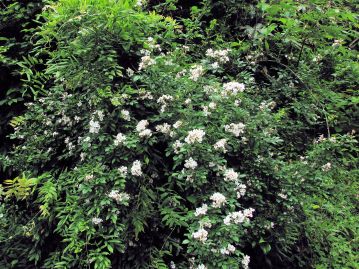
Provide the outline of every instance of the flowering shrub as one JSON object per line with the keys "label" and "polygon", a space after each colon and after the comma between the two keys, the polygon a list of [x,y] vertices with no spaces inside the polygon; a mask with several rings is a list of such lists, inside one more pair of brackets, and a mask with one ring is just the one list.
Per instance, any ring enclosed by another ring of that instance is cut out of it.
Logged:
{"label": "flowering shrub", "polygon": [[[47,94],[27,105],[27,112],[18,119],[12,138],[19,142],[9,154],[1,159],[4,167],[24,172],[23,177],[8,181],[3,194],[10,209],[1,208],[0,212],[24,227],[25,233],[17,232],[15,238],[24,238],[34,244],[25,246],[14,245],[12,251],[29,257],[29,263],[21,267],[34,265],[43,268],[190,268],[196,269],[229,268],[251,268],[255,246],[267,255],[273,243],[281,250],[292,247],[296,241],[281,245],[277,235],[292,226],[300,214],[300,185],[290,182],[300,176],[322,175],[330,172],[334,165],[328,159],[313,164],[305,175],[303,166],[298,174],[278,149],[286,145],[277,132],[279,118],[272,101],[263,102],[253,97],[261,90],[250,73],[234,48],[211,47],[201,54],[193,57],[190,47],[176,43],[175,32],[178,27],[173,20],[141,11],[144,1],[77,1],[63,0],[54,6],[47,7],[44,17],[46,21],[37,34],[39,48],[56,41],[57,47],[47,51],[50,57],[45,72],[51,79]],[[24,201],[27,211],[15,212],[12,201]],[[239,71],[234,75],[226,71],[233,67]],[[9,223],[4,223],[2,229],[10,230]],[[17,215],[24,215],[27,221],[18,219]]]}

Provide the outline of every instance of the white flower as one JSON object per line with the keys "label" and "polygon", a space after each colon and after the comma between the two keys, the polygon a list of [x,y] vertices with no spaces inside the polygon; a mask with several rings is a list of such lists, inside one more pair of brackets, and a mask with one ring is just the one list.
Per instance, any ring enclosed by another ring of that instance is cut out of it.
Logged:
{"label": "white flower", "polygon": [[180,150],[183,146],[184,144],[179,141],[181,140],[176,140],[172,146],[174,150],[175,153],[178,154]]}
{"label": "white flower", "polygon": [[178,129],[181,125],[182,127],[183,122],[181,121],[177,121],[173,124],[173,128]]}
{"label": "white flower", "polygon": [[224,255],[228,255],[229,253],[229,251],[225,248],[221,248],[220,251],[221,254]]}
{"label": "white flower", "polygon": [[225,225],[230,225],[233,221],[233,223],[238,224],[249,221],[250,220],[248,219],[253,217],[253,213],[255,210],[251,208],[247,209],[243,210],[245,211],[239,211],[230,213],[225,217],[223,221]]}
{"label": "white flower", "polygon": [[94,175],[92,174],[88,175],[85,176],[85,181],[88,181],[94,178]]}
{"label": "white flower", "polygon": [[219,68],[219,63],[217,62],[215,62],[211,64],[211,67],[216,70],[217,69]]}
{"label": "white flower", "polygon": [[223,221],[225,225],[230,225],[231,223],[231,215],[227,215],[224,219]]}
{"label": "white flower", "polygon": [[210,58],[213,58],[218,61],[222,63],[225,63],[229,61],[229,59],[228,54],[230,50],[229,49],[219,50],[208,49],[206,52],[206,56]]}
{"label": "white flower", "polygon": [[236,249],[235,246],[234,246],[230,244],[228,244],[227,249],[230,253],[234,253]]}
{"label": "white flower", "polygon": [[173,97],[170,95],[161,95],[163,96],[159,97],[157,101],[158,101],[158,103],[165,105],[166,105],[170,102],[173,101]]}
{"label": "white flower", "polygon": [[287,195],[283,193],[279,193],[278,196],[283,199],[287,199],[288,196]]}
{"label": "white flower", "polygon": [[150,129],[146,129],[144,130],[140,132],[139,131],[139,136],[142,137],[151,137],[152,135],[152,131]]}
{"label": "white flower", "polygon": [[239,94],[237,93],[242,92],[245,90],[245,85],[243,83],[239,83],[234,81],[232,82],[230,82],[223,84],[223,87],[224,91],[222,93],[223,96],[227,96]]}
{"label": "white flower", "polygon": [[130,69],[132,68],[128,68],[127,67],[126,72],[129,77],[132,77],[134,74],[134,70]]}
{"label": "white flower", "polygon": [[237,107],[239,107],[241,103],[241,101],[242,100],[239,99],[235,100],[234,105]]}
{"label": "white flower", "polygon": [[204,115],[204,116],[208,116],[212,113],[210,112],[209,111],[208,106],[202,106],[203,111]]}
{"label": "white flower", "polygon": [[207,269],[207,267],[203,264],[199,264],[201,265],[198,265],[196,269]]}
{"label": "white flower", "polygon": [[326,164],[322,166],[322,171],[326,172],[330,170],[332,166],[330,162],[326,163]]}
{"label": "white flower", "polygon": [[184,167],[188,169],[190,169],[194,170],[198,165],[198,164],[192,157],[186,160],[185,161]]}
{"label": "white flower", "polygon": [[198,240],[202,242],[205,242],[207,239],[208,233],[205,229],[201,228],[200,229],[192,234],[192,236],[193,238]]}
{"label": "white flower", "polygon": [[144,130],[145,130],[148,125],[149,124],[147,120],[142,120],[140,121],[139,121],[136,127],[136,131],[139,132],[143,131]]}
{"label": "white flower", "polygon": [[223,194],[216,192],[218,193],[211,194],[213,195],[209,198],[212,200],[212,206],[215,208],[219,208],[223,206],[226,202],[226,198]]}
{"label": "white flower", "polygon": [[91,120],[89,124],[90,125],[89,132],[92,133],[98,133],[100,128],[99,122],[97,121],[95,121]]}
{"label": "white flower", "polygon": [[220,253],[223,255],[228,255],[235,252],[236,249],[235,246],[234,246],[230,244],[228,244],[227,247],[222,248],[220,249]]}
{"label": "white flower", "polygon": [[194,179],[192,175],[188,175],[186,178],[186,181],[189,182],[193,183],[194,181]]}
{"label": "white flower", "polygon": [[117,190],[112,190],[108,195],[109,198],[113,199],[117,202],[129,201],[128,200],[130,199],[130,195],[124,192],[120,192]]}
{"label": "white flower", "polygon": [[249,268],[250,256],[246,255],[245,255],[242,260],[241,262],[243,267],[243,269],[247,269]]}
{"label": "white flower", "polygon": [[246,185],[242,184],[238,184],[236,188],[237,192],[237,197],[238,199],[245,195],[246,191],[246,187],[247,189]]}
{"label": "white flower", "polygon": [[229,169],[227,169],[224,174],[224,181],[234,181],[238,180],[238,176],[239,177],[237,172],[233,171],[235,170],[231,168]]}
{"label": "white flower", "polygon": [[183,102],[187,105],[188,105],[192,102],[190,98],[188,98]]}
{"label": "white flower", "polygon": [[104,221],[100,218],[95,217],[93,218],[92,219],[92,223],[96,225],[98,225],[102,223]]}
{"label": "white flower", "polygon": [[204,70],[202,66],[200,65],[195,65],[190,71],[190,77],[188,77],[194,81],[197,81],[200,76],[204,73]]}
{"label": "white flower", "polygon": [[175,77],[176,78],[178,79],[179,78],[184,76],[186,72],[186,70],[181,70],[183,71],[178,72]]}
{"label": "white flower", "polygon": [[126,176],[128,172],[128,168],[126,166],[122,166],[118,168],[118,170],[121,175],[121,176],[126,177]]}
{"label": "white flower", "polygon": [[142,173],[141,162],[137,160],[135,161],[134,161],[132,166],[131,169],[131,174],[135,176],[142,176]]}
{"label": "white flower", "polygon": [[129,111],[125,110],[121,110],[121,116],[124,120],[129,121],[130,121],[131,117],[130,119],[130,115]]}
{"label": "white flower", "polygon": [[215,102],[210,102],[208,105],[209,108],[213,110],[216,109],[217,106]]}
{"label": "white flower", "polygon": [[137,0],[135,6],[138,7],[142,7],[144,3],[144,0]]}
{"label": "white flower", "polygon": [[233,134],[237,137],[241,134],[245,133],[244,132],[245,126],[243,123],[239,123],[235,124],[236,123],[232,123],[228,125],[225,125],[224,127],[226,132],[232,133]]}
{"label": "white flower", "polygon": [[226,153],[227,152],[226,147],[227,140],[225,139],[221,139],[217,141],[214,145],[214,149],[216,150],[220,150],[224,153]]}
{"label": "white flower", "polygon": [[171,130],[171,125],[167,123],[165,123],[161,125],[157,125],[156,127],[156,131],[160,132],[164,134],[169,134]]}
{"label": "white flower", "polygon": [[146,55],[141,57],[141,61],[139,65],[139,68],[137,69],[141,70],[146,68],[150,66],[155,64],[155,60],[150,57],[149,55]]}
{"label": "white flower", "polygon": [[249,209],[244,209],[243,213],[246,218],[252,218],[253,216],[253,212],[256,211],[252,208],[247,208]]}
{"label": "white flower", "polygon": [[199,224],[201,228],[210,228],[212,227],[212,223],[211,222],[209,219],[203,219],[199,221]]}
{"label": "white flower", "polygon": [[206,215],[208,208],[207,204],[203,204],[201,207],[197,208],[196,207],[196,211],[194,215],[197,216]]}
{"label": "white flower", "polygon": [[201,143],[205,134],[205,132],[203,130],[199,129],[195,129],[191,131],[189,131],[189,132],[186,138],[185,137],[185,142],[189,144],[192,144],[196,142]]}
{"label": "white flower", "polygon": [[118,133],[115,138],[114,143],[115,146],[117,146],[121,144],[126,140],[126,136],[124,134],[120,133]]}
{"label": "white flower", "polygon": [[97,114],[98,117],[100,121],[103,121],[104,117],[104,115],[103,111],[99,110],[98,110],[94,113]]}
{"label": "white flower", "polygon": [[146,137],[144,136],[150,137],[152,135],[152,131],[151,130],[146,128],[148,125],[149,124],[147,120],[142,120],[139,122],[138,123],[136,127],[137,132],[139,132],[139,136],[142,137]]}

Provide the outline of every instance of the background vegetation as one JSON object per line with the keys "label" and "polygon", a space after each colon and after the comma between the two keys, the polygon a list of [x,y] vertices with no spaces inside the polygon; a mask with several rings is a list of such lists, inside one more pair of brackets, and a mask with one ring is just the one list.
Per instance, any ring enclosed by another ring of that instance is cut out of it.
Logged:
{"label": "background vegetation", "polygon": [[359,268],[358,243],[358,147],[357,143],[358,115],[358,4],[354,1],[292,1],[255,1],[221,0],[186,1],[174,0],[158,1],[102,0],[11,1],[1,0],[0,5],[0,138],[2,142],[0,146],[0,268],[274,268]]}

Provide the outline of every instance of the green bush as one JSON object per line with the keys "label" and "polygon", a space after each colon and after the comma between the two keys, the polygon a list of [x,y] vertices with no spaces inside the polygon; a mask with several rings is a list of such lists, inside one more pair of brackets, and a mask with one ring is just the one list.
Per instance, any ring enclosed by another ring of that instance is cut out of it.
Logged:
{"label": "green bush", "polygon": [[[348,124],[334,125],[346,119],[354,120],[351,113],[342,112],[343,108],[356,109],[354,95],[345,104],[341,103],[346,96],[342,89],[336,92],[333,85],[355,86],[353,81],[319,79],[323,67],[307,63],[312,60],[309,50],[303,50],[296,60],[283,62],[280,51],[291,49],[284,38],[299,38],[313,32],[297,27],[276,25],[284,9],[286,17],[297,16],[298,2],[265,3],[240,5],[241,1],[229,8],[232,1],[208,1],[179,10],[180,4],[174,1],[159,2],[98,0],[61,0],[44,7],[41,16],[43,21],[32,37],[34,59],[27,64],[32,69],[43,58],[43,70],[28,75],[27,86],[40,88],[33,101],[26,103],[26,112],[12,119],[14,146],[9,153],[0,156],[3,170],[19,174],[14,179],[5,180],[0,190],[0,256],[0,267],[7,268],[224,268],[355,268],[357,257],[356,201],[357,185],[357,143],[353,134],[344,134],[349,128]],[[246,36],[225,33],[238,6],[245,16],[235,21],[236,27],[244,24],[251,27],[259,9],[262,26],[250,45],[248,39],[239,42],[226,39]],[[339,73],[353,74],[355,53],[339,47],[341,58],[335,48],[327,44],[317,50],[327,50]],[[216,22],[216,11],[228,8],[228,13],[222,22]],[[320,36],[311,36],[313,44],[323,42],[324,26]],[[313,28],[313,20],[300,13],[300,19]],[[346,20],[352,21],[353,14],[348,10]],[[273,50],[280,55],[271,59]],[[177,20],[165,15],[173,13]],[[343,68],[350,62],[353,68]],[[47,79],[39,82],[38,75]],[[305,9],[313,6],[302,4]]]}

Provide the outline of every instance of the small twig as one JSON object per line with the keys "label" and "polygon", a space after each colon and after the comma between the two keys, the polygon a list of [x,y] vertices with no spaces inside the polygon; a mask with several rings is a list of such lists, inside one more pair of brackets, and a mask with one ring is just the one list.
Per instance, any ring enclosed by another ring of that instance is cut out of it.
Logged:
{"label": "small twig", "polygon": [[349,44],[349,48],[353,48],[356,42],[357,43],[359,41],[359,37],[354,40]]}
{"label": "small twig", "polygon": [[172,234],[175,228],[175,226],[171,231],[170,233],[166,238],[160,250],[161,252],[162,250],[163,249],[165,244],[168,240],[169,238]]}

